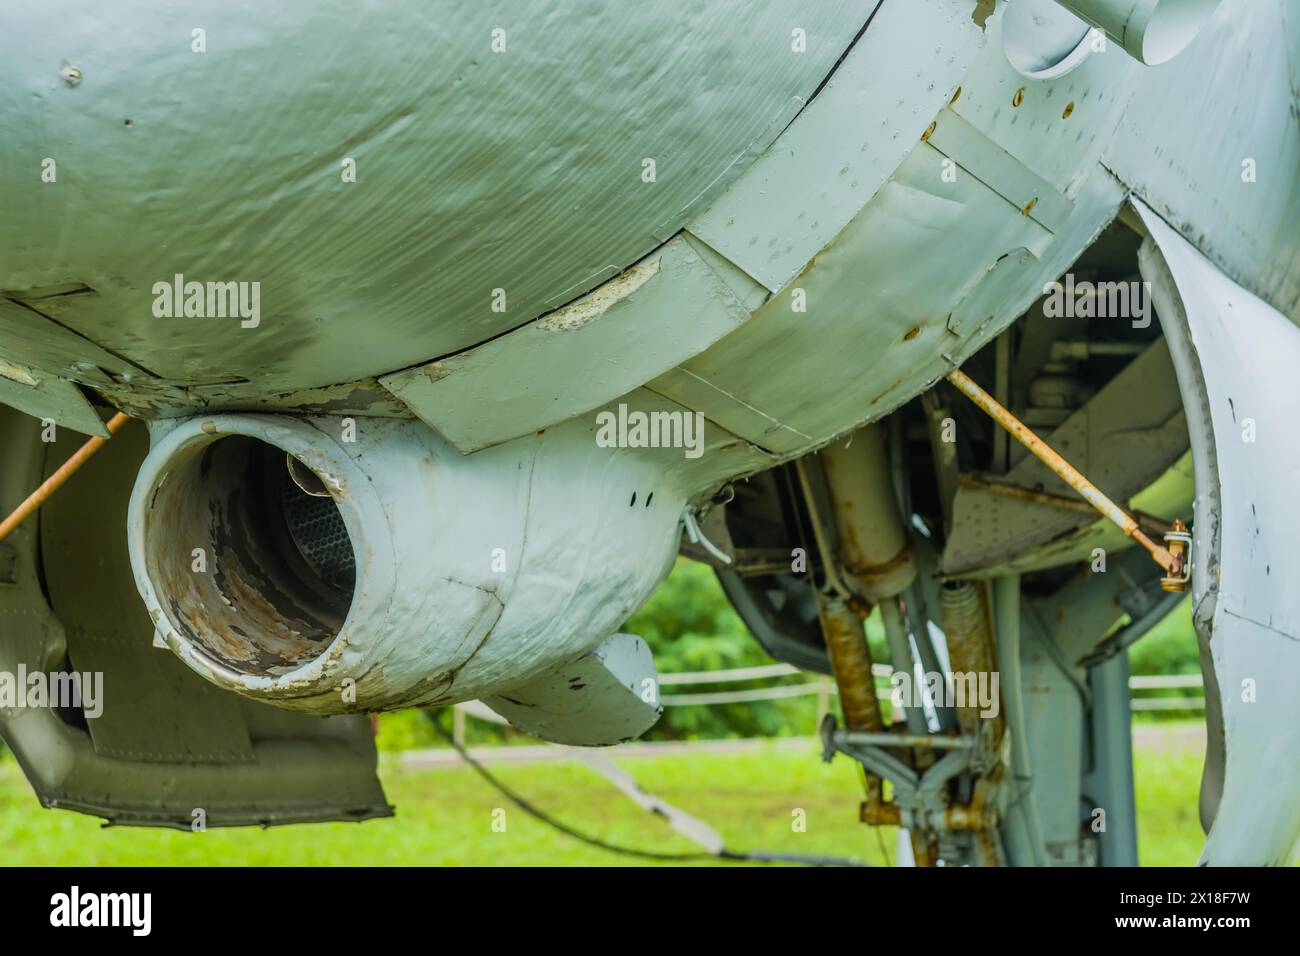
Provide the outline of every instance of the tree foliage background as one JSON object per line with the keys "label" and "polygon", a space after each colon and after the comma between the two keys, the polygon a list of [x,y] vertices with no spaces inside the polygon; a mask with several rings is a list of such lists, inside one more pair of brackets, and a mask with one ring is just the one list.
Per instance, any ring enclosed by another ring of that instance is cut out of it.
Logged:
{"label": "tree foliage background", "polygon": [[[681,558],[669,577],[646,605],[627,622],[623,630],[643,637],[649,644],[661,674],[740,668],[774,663],[749,632],[724,595],[711,567]],[[674,739],[806,735],[815,732],[816,696],[780,700],[713,705],[666,706],[664,717],[646,739]],[[671,685],[663,688],[663,694],[718,692],[808,681],[805,675],[759,682],[729,683],[687,686]]]}

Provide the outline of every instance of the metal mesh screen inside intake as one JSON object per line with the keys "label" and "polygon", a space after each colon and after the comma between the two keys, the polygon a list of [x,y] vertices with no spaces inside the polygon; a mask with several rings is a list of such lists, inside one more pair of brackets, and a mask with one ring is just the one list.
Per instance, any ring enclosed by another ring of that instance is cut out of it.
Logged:
{"label": "metal mesh screen inside intake", "polygon": [[285,481],[282,492],[283,515],[294,543],[304,559],[329,587],[341,590],[351,590],[355,577],[355,558],[350,538],[341,515],[332,498],[309,495],[291,481]]}

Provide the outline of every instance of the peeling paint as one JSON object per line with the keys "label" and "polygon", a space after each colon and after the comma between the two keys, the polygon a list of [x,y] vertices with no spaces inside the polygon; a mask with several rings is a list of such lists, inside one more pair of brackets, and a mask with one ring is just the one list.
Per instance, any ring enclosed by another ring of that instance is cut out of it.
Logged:
{"label": "peeling paint", "polygon": [[590,294],[538,320],[536,324],[539,330],[545,332],[561,332],[574,331],[598,320],[611,308],[634,293],[659,273],[661,260],[657,257],[651,261],[635,266],[600,286]]}
{"label": "peeling paint", "polygon": [[[151,613],[162,612],[168,646],[192,669],[220,686],[281,707],[315,713],[374,711],[485,697],[586,651],[606,637],[665,574],[675,553],[685,492],[668,476],[663,458],[595,446],[584,422],[574,422],[465,458],[419,421],[373,420],[354,443],[340,443],[338,421],[280,416],[204,415],[160,432],[132,496],[129,530],[135,579]],[[354,574],[335,589],[310,562],[290,518],[277,514],[280,498],[319,503],[289,473],[286,452],[320,478],[346,530]],[[476,540],[485,555],[502,546],[508,555],[509,573],[466,566],[463,556]],[[625,509],[618,500],[627,486],[656,488],[655,509]],[[191,543],[205,548],[208,569],[191,568]],[[338,693],[346,679],[356,694]]]}

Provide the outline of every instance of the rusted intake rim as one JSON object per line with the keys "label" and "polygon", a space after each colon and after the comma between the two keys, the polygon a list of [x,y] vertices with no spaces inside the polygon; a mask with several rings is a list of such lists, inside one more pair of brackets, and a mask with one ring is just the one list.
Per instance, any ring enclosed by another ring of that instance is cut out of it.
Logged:
{"label": "rusted intake rim", "polygon": [[[287,416],[219,415],[191,418],[160,435],[143,463],[131,499],[128,522],[130,553],[137,585],[156,628],[173,651],[206,679],[232,690],[273,701],[337,692],[341,655],[380,620],[393,589],[392,549],[387,518],[368,477],[333,437],[305,419]],[[327,493],[350,538],[354,575],[335,560],[333,578],[322,574],[281,509],[304,482]],[[293,475],[285,466],[286,453],[298,467]]]}

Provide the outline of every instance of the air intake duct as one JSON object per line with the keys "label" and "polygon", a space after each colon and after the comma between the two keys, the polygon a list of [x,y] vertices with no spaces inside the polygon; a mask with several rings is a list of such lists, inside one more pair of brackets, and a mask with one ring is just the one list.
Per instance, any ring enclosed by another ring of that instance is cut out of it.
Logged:
{"label": "air intake duct", "polygon": [[282,707],[323,714],[441,704],[495,695],[578,660],[610,636],[665,576],[676,552],[685,493],[670,480],[672,450],[659,450],[664,462],[643,451],[599,447],[586,423],[574,422],[465,457],[419,421],[221,414],[153,425],[154,444],[140,471],[129,509],[130,550],[136,582],[160,636],[186,664],[215,685]]}

